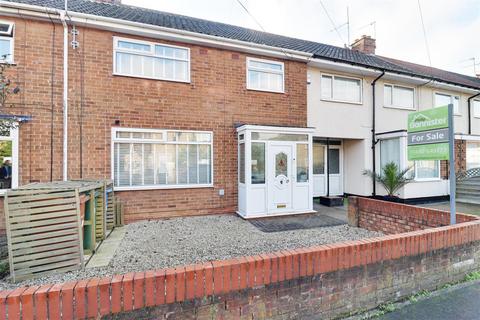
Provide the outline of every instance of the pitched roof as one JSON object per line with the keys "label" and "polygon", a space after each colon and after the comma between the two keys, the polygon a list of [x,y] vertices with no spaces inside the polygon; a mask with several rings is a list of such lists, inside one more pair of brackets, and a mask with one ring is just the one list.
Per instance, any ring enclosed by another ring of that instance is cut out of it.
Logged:
{"label": "pitched roof", "polygon": [[[349,49],[311,41],[278,35],[232,25],[175,14],[138,7],[120,4],[115,4],[85,0],[70,0],[68,3],[69,11],[105,17],[186,31],[269,46],[299,51],[312,54],[314,58],[327,59],[332,61],[341,62],[413,76],[425,78],[433,78],[437,81],[480,89],[480,79],[438,69],[428,67],[394,59],[363,53]],[[56,0],[7,0],[5,1],[52,8],[63,10],[65,2]]]}

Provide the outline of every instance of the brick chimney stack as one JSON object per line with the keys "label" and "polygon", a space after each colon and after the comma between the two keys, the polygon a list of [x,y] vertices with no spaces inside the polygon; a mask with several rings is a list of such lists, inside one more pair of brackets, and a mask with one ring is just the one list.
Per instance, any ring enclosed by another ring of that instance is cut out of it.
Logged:
{"label": "brick chimney stack", "polygon": [[361,52],[368,54],[375,54],[376,42],[376,40],[366,35],[362,35],[361,39],[356,39],[353,43],[350,49]]}

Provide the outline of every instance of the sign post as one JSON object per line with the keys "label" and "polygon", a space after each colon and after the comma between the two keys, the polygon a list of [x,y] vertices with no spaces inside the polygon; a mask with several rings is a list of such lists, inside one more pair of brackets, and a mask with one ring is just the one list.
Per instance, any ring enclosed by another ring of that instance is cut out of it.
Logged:
{"label": "sign post", "polygon": [[454,133],[453,110],[453,105],[449,104],[448,106],[440,107],[418,112],[411,113],[408,118],[408,160],[449,160],[450,200],[450,224],[456,224],[455,191],[456,187],[455,166]]}

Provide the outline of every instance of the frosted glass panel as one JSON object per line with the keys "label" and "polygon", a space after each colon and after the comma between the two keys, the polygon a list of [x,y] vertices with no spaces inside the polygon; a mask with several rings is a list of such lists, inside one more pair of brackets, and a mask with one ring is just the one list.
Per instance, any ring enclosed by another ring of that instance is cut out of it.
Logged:
{"label": "frosted glass panel", "polygon": [[297,150],[296,159],[297,167],[296,165],[297,175],[297,182],[301,183],[302,182],[308,182],[309,169],[308,152],[308,145],[306,144],[297,144]]}
{"label": "frosted glass panel", "polygon": [[325,172],[325,150],[326,148],[322,145],[317,143],[313,143],[313,174],[324,174]]}
{"label": "frosted glass panel", "polygon": [[251,147],[251,184],[265,184],[265,143],[252,142]]}
{"label": "frosted glass panel", "polygon": [[241,183],[245,183],[245,144],[243,143],[241,144],[239,144],[239,151],[238,149],[239,155],[239,165],[238,163],[239,169],[239,182]]}
{"label": "frosted glass panel", "polygon": [[338,149],[329,149],[329,157],[328,161],[329,165],[329,174],[339,174],[340,172],[340,150]]}

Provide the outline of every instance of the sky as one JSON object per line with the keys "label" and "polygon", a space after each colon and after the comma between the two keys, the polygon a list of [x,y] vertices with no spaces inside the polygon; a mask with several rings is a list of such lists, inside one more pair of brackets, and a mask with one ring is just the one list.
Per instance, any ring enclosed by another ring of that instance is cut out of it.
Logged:
{"label": "sky", "polygon": [[[364,34],[376,38],[377,54],[421,64],[435,67],[474,76],[473,58],[475,58],[476,72],[480,74],[480,0],[262,0],[122,0],[122,3],[237,25],[269,32],[339,46],[348,45],[347,10],[348,6],[350,25],[350,42]],[[426,38],[423,31],[419,7],[419,2],[423,16]],[[243,3],[254,19],[241,7],[238,1]]]}

